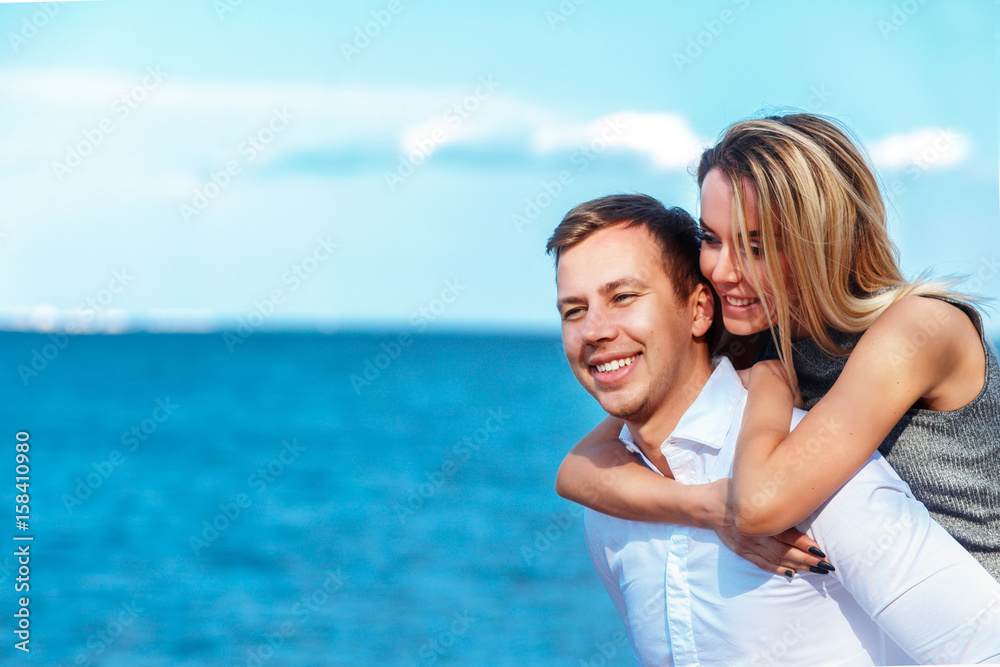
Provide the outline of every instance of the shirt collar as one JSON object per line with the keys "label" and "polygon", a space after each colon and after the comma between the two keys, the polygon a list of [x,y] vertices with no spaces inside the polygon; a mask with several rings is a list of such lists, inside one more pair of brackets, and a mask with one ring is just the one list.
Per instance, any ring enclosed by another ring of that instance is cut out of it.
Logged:
{"label": "shirt collar", "polygon": [[[735,414],[746,391],[739,376],[727,357],[718,357],[713,360],[715,369],[696,399],[684,413],[673,431],[661,446],[680,440],[691,441],[719,451],[723,448],[728,434],[733,425]],[[618,436],[629,451],[639,454],[645,460],[640,448],[636,444],[626,424]]]}
{"label": "shirt collar", "polygon": [[733,425],[735,414],[746,391],[739,376],[727,357],[719,357],[714,360],[716,368],[694,402],[682,416],[668,440],[688,440],[718,450],[723,448],[728,434]]}

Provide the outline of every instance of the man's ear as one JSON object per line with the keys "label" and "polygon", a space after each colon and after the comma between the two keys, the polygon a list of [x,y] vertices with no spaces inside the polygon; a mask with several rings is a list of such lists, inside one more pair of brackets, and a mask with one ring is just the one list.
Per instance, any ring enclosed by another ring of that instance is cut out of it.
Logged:
{"label": "man's ear", "polygon": [[693,311],[692,330],[693,337],[700,337],[706,335],[710,330],[713,322],[714,312],[714,301],[712,291],[706,284],[699,282],[691,296],[689,302]]}

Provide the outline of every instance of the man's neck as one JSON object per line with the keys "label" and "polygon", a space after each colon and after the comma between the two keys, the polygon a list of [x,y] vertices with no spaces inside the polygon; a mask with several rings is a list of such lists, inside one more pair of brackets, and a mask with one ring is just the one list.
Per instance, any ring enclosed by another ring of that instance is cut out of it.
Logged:
{"label": "man's neck", "polygon": [[652,416],[641,422],[630,420],[625,421],[633,440],[646,457],[652,463],[667,477],[674,477],[659,447],[672,433],[683,416],[695,401],[715,369],[706,357],[703,363],[696,364],[687,375],[685,379],[672,388],[666,400]]}

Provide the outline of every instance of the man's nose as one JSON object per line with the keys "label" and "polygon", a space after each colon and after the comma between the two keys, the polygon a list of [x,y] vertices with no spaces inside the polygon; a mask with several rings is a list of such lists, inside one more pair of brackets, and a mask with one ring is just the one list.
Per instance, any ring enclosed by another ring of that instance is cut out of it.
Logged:
{"label": "man's nose", "polygon": [[592,344],[602,341],[613,339],[617,333],[617,327],[613,319],[608,312],[603,309],[597,308],[590,308],[587,312],[585,324],[582,333],[582,338],[585,343]]}

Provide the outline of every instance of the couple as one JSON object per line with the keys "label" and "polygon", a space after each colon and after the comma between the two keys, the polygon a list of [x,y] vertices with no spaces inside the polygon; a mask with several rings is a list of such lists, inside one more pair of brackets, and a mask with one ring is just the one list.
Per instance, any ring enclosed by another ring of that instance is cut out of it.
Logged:
{"label": "couple", "polygon": [[[904,281],[897,267],[877,184],[860,151],[837,124],[811,114],[798,114],[737,123],[703,156],[699,169],[702,217],[700,232],[687,214],[642,196],[611,196],[575,207],[558,226],[547,247],[556,256],[558,300],[566,356],[580,383],[613,415],[575,447],[559,471],[559,493],[604,513],[586,513],[587,536],[595,566],[627,625],[636,659],[644,664],[889,664],[1000,661],[1000,473],[1000,372],[976,311],[939,284]],[[753,338],[732,340],[771,329],[773,342],[756,335],[761,362],[745,373],[749,394],[729,357],[742,367],[754,356]],[[712,323],[718,308],[728,334]],[[711,348],[729,355],[709,361]],[[798,400],[811,411],[792,410]]]}

